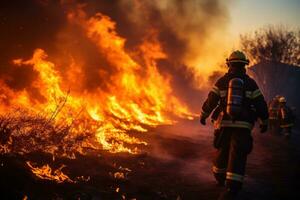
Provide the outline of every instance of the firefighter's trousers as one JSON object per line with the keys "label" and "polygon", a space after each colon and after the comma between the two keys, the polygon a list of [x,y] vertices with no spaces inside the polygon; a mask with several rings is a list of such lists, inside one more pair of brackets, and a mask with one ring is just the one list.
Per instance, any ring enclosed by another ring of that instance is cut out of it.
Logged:
{"label": "firefighter's trousers", "polygon": [[279,124],[279,120],[277,119],[269,119],[269,129],[272,134],[279,134],[279,130],[280,128]]}
{"label": "firefighter's trousers", "polygon": [[219,183],[226,180],[226,185],[229,189],[237,191],[241,189],[245,173],[245,168],[246,164],[247,156],[252,150],[253,141],[250,130],[245,128],[235,128],[227,127],[221,129],[220,133],[221,135],[219,139],[219,145],[217,150],[216,157],[213,164],[213,172],[216,178]]}

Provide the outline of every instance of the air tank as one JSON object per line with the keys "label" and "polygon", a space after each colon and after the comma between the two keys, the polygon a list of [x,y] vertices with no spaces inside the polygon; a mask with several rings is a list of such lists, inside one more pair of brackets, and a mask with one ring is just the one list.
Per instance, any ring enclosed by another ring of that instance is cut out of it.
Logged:
{"label": "air tank", "polygon": [[226,113],[234,119],[239,116],[242,110],[244,94],[244,81],[240,78],[234,78],[229,81],[227,96],[227,98]]}

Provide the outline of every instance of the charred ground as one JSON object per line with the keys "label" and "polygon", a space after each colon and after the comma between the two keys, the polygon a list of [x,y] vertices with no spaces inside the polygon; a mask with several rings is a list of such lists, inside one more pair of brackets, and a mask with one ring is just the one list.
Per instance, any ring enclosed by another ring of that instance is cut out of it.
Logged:
{"label": "charred ground", "polygon": [[[149,146],[144,149],[144,153],[138,155],[118,154],[112,154],[105,152],[91,152],[88,156],[77,155],[76,159],[65,159],[59,158],[53,159],[52,155],[36,152],[24,155],[8,154],[0,156],[1,169],[0,173],[1,179],[0,186],[3,199],[21,199],[26,196],[30,199],[148,199],[216,199],[222,188],[216,186],[210,171],[211,163],[214,154],[214,150],[211,145],[212,135],[210,130],[199,127],[196,121],[189,122],[185,121],[173,126],[160,127],[147,134]],[[296,199],[300,197],[297,191],[297,183],[300,176],[299,170],[300,164],[300,150],[299,146],[300,138],[299,132],[295,132],[290,140],[285,140],[282,136],[266,134],[262,135],[254,131],[253,135],[255,144],[253,151],[249,157],[247,169],[247,176],[244,189],[239,199],[251,200],[274,199]],[[41,179],[32,174],[27,165],[28,160],[38,166],[47,164],[55,170],[64,165],[62,171],[77,183],[57,183],[53,181]],[[183,132],[182,127],[187,127],[189,134]]]}

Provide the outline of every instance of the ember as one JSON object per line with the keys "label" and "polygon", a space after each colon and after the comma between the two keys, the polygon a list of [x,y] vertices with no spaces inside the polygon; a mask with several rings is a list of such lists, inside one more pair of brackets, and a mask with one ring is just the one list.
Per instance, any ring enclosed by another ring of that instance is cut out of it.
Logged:
{"label": "ember", "polygon": [[32,172],[36,176],[41,179],[44,179],[54,181],[58,183],[68,182],[70,183],[74,183],[76,182],[72,180],[66,175],[61,171],[65,166],[63,165],[59,168],[55,170],[52,170],[50,166],[47,164],[41,167],[35,167],[32,165],[34,164],[29,161],[26,162],[26,163]]}

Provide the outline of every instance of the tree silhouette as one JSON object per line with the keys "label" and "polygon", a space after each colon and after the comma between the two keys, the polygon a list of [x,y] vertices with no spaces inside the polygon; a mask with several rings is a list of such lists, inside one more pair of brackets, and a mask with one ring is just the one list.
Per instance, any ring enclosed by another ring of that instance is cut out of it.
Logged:
{"label": "tree silhouette", "polygon": [[246,52],[253,64],[264,62],[273,62],[299,66],[300,64],[300,29],[296,30],[292,30],[282,26],[272,26],[270,25],[257,30],[253,33],[244,34],[240,36],[240,42],[242,50]]}
{"label": "tree silhouette", "polygon": [[240,40],[241,48],[247,55],[250,59],[251,63],[249,69],[250,74],[255,78],[259,85],[259,86],[267,99],[271,99],[277,94],[285,95],[291,97],[288,99],[295,99],[295,94],[299,91],[300,59],[300,30],[294,30],[288,29],[282,26],[266,26],[266,27],[259,29],[253,33],[241,35]]}

